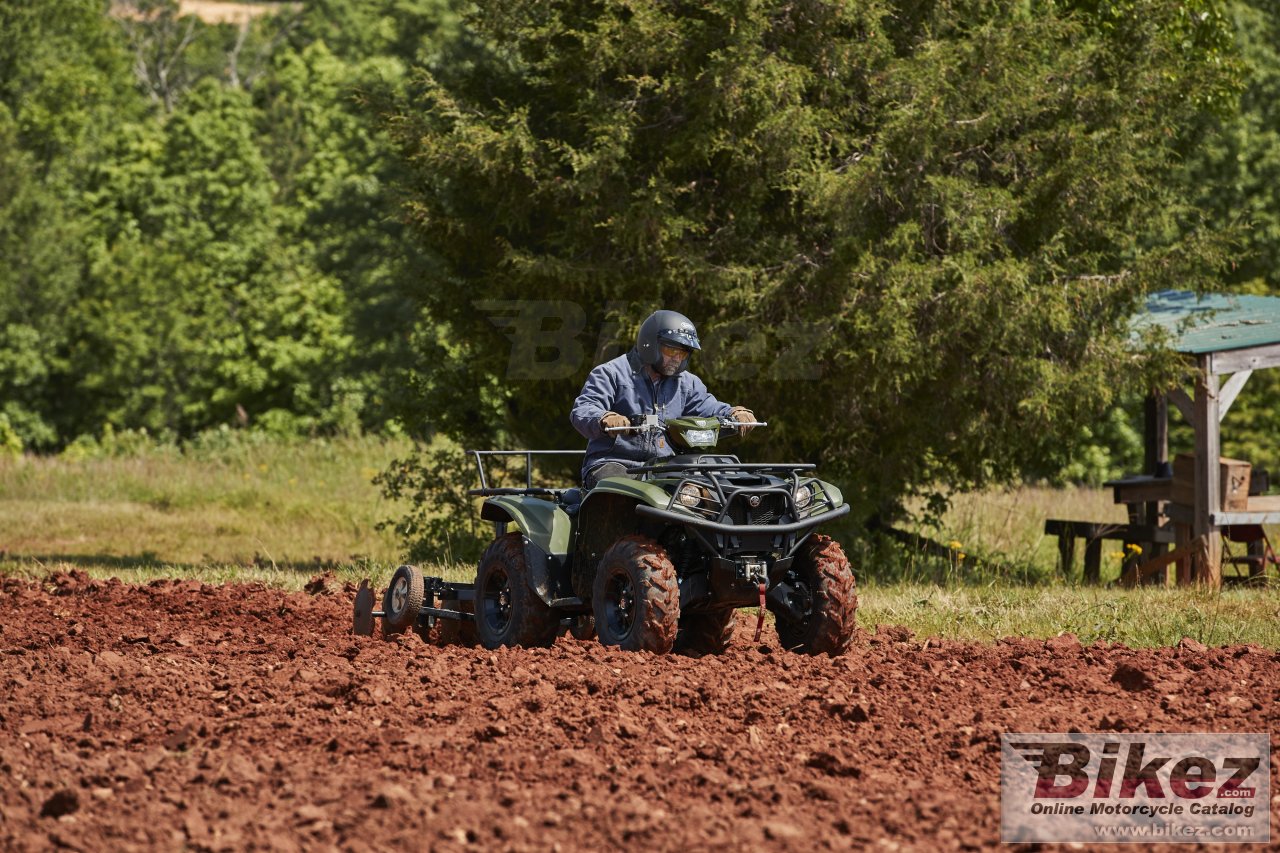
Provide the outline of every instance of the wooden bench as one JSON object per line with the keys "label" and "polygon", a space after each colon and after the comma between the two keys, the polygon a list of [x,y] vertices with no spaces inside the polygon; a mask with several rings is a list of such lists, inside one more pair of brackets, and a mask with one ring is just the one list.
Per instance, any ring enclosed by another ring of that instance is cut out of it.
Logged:
{"label": "wooden bench", "polygon": [[1077,539],[1085,539],[1084,582],[1094,584],[1099,583],[1103,540],[1117,540],[1127,545],[1140,545],[1149,556],[1153,545],[1166,545],[1174,543],[1174,532],[1170,527],[1141,524],[1106,523],[1053,519],[1045,521],[1045,534],[1058,537],[1059,561],[1064,578],[1070,579],[1074,571],[1075,543]]}

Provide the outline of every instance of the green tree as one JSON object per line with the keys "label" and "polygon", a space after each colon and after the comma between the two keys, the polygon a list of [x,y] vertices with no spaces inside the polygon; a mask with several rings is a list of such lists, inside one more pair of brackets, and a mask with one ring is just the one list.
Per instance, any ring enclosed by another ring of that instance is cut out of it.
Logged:
{"label": "green tree", "polygon": [[[417,308],[401,284],[434,274],[407,239],[389,188],[399,167],[368,98],[406,89],[408,61],[442,61],[448,51],[448,2],[431,0],[359,5],[311,3],[241,25],[204,24],[170,0],[133,0],[108,7],[102,0],[60,0],[47,5],[0,3],[0,246],[6,258],[0,284],[0,413],[27,447],[46,448],[110,427],[189,433],[247,416],[251,424],[304,432],[379,428],[397,412],[395,376],[406,358]],[[322,39],[333,35],[344,52],[336,55]]]}
{"label": "green tree", "polygon": [[86,240],[94,225],[82,206],[83,181],[111,144],[112,129],[140,114],[140,105],[133,93],[126,55],[100,0],[61,0],[43,5],[0,1],[0,255],[5,261],[0,267],[0,412],[27,447],[54,446],[78,405],[68,354],[79,331],[70,318],[81,292]]}
{"label": "green tree", "polygon": [[351,344],[342,322],[347,307],[339,284],[313,267],[306,249],[287,240],[272,203],[276,188],[255,137],[255,114],[248,95],[208,79],[196,85],[161,126],[140,125],[95,188],[106,223],[94,253],[88,293],[76,310],[83,332],[74,356],[89,407],[113,425],[189,431],[234,420],[241,409],[254,420],[265,416],[281,426],[295,417],[312,426],[330,401]]}
{"label": "green tree", "polygon": [[422,368],[420,413],[467,441],[485,441],[504,431],[522,443],[576,446],[565,414],[591,359],[539,382],[509,376],[511,342],[480,300],[568,300],[585,312],[579,345],[593,351],[598,330],[621,315],[631,326],[656,304],[681,309],[699,322],[711,346],[696,365],[720,397],[752,405],[775,423],[756,453],[818,460],[864,514],[894,510],[908,494],[1014,478],[1078,434],[1144,367],[1126,351],[1125,323],[1147,290],[1207,282],[1223,258],[1217,235],[1199,227],[1171,175],[1200,114],[1230,102],[1234,71],[1221,57],[1216,18],[1189,17],[1180,5],[1147,0],[1120,3],[988,2],[563,2],[539,4],[484,0],[469,21],[480,41],[496,47],[475,73],[450,80],[427,75],[422,91],[395,119],[394,130],[414,174],[412,214],[427,248],[445,258],[450,275],[420,294],[451,340]]}

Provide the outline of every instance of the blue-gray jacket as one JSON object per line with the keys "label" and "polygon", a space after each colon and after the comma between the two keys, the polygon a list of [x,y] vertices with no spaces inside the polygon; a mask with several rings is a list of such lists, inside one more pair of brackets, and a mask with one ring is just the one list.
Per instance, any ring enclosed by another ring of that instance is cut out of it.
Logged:
{"label": "blue-gray jacket", "polygon": [[637,352],[633,351],[592,368],[571,412],[571,423],[589,442],[582,469],[583,476],[601,462],[616,461],[628,467],[636,467],[653,457],[675,455],[664,434],[658,432],[607,434],[599,421],[609,411],[624,415],[656,413],[664,423],[668,418],[728,416],[731,407],[712,396],[699,378],[688,371],[656,381],[651,380],[641,364]]}

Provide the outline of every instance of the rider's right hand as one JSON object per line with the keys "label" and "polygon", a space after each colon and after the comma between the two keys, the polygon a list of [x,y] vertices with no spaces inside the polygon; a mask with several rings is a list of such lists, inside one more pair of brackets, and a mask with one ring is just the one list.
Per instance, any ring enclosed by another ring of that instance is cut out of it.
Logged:
{"label": "rider's right hand", "polygon": [[601,419],[600,424],[607,429],[612,428],[627,427],[631,426],[631,421],[629,417],[612,412],[607,412]]}

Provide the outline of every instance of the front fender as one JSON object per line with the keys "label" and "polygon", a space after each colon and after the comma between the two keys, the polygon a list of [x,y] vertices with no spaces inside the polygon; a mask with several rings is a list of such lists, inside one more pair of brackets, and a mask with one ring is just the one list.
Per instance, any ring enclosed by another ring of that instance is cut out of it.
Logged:
{"label": "front fender", "polygon": [[625,477],[604,478],[586,494],[584,505],[590,502],[593,497],[597,498],[602,495],[618,495],[650,506],[663,507],[667,506],[671,499],[671,493],[654,483]]}

